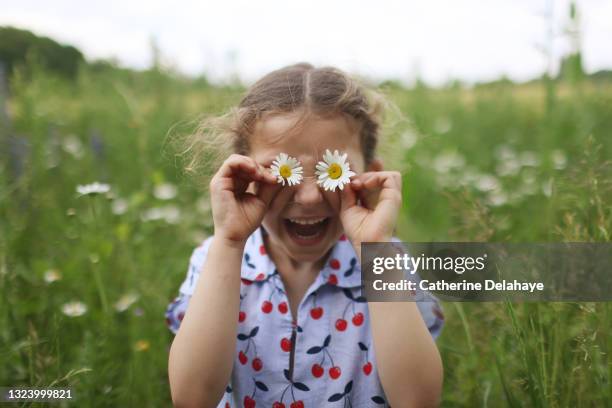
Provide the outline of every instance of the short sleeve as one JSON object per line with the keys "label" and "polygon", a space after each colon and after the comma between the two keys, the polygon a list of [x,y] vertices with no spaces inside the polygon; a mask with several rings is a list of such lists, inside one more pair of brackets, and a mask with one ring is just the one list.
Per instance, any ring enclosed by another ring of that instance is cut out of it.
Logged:
{"label": "short sleeve", "polygon": [[[418,297],[416,302],[422,317],[431,334],[434,339],[437,339],[441,332],[444,325],[444,316],[441,304],[437,298],[428,291],[417,289]],[[412,276],[406,275],[406,278],[412,281],[420,282],[420,278],[417,273]],[[390,241],[400,244],[407,253],[407,249],[401,244],[401,240],[395,237]],[[409,274],[410,270],[405,272]]]}
{"label": "short sleeve", "polygon": [[179,293],[167,307],[165,312],[166,324],[171,332],[176,334],[187,309],[190,299],[193,294],[195,287],[200,275],[200,271],[205,261],[208,250],[212,241],[212,237],[208,237],[203,243],[193,250],[189,263],[186,276],[179,289]]}

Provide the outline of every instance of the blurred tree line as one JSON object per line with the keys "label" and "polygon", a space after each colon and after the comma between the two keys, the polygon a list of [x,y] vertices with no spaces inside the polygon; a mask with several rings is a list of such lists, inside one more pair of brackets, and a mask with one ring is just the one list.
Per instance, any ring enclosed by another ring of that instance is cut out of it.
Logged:
{"label": "blurred tree line", "polygon": [[47,70],[69,79],[73,79],[77,76],[79,64],[85,61],[83,54],[75,47],[67,45],[63,45],[47,37],[38,36],[27,30],[18,29],[13,27],[0,26],[0,64],[2,64],[5,71],[10,76],[16,67],[21,66],[27,66],[29,62],[34,62],[39,66]]}

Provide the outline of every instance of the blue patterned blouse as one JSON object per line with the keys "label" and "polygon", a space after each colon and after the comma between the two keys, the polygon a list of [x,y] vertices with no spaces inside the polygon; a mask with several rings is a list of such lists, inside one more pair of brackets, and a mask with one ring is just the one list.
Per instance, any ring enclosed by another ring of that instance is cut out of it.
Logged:
{"label": "blue patterned blouse", "polygon": [[[249,238],[245,247],[241,270],[240,311],[237,317],[239,324],[234,364],[230,382],[218,407],[272,407],[276,408],[327,407],[387,407],[386,399],[377,371],[366,299],[360,295],[361,271],[352,245],[344,236],[336,243],[324,267],[310,287],[299,305],[296,318],[292,317],[282,279],[266,251],[260,226]],[[180,287],[178,295],[166,309],[166,323],[173,334],[177,332],[194,290],[212,238],[209,237],[193,251],[185,280]],[[425,291],[417,304],[432,337],[437,338],[443,325],[443,315],[437,299]]]}

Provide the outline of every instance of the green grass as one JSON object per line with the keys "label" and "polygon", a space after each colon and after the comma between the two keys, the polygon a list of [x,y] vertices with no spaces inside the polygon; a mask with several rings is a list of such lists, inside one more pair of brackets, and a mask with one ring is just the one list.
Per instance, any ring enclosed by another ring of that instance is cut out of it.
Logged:
{"label": "green grass", "polygon": [[[185,179],[168,141],[169,129],[185,130],[200,113],[219,113],[239,100],[242,90],[238,87],[215,88],[159,73],[93,72],[82,70],[76,83],[68,83],[37,71],[28,79],[16,74],[11,80],[8,104],[10,126],[0,126],[1,145],[16,149],[25,141],[19,172],[4,148],[0,178],[0,385],[72,386],[81,406],[168,406],[167,353],[172,337],[165,325],[163,313],[185,275],[190,252],[212,228],[202,184]],[[391,116],[383,148],[388,166],[403,171],[405,198],[397,235],[408,241],[450,240],[532,242],[539,241],[609,241],[612,230],[612,175],[606,159],[612,157],[612,86],[585,83],[578,87],[559,84],[553,104],[547,105],[543,85],[506,85],[473,89],[383,88],[408,120],[396,122]],[[611,308],[608,303],[445,303],[447,323],[439,342],[445,365],[444,406],[577,407],[612,406],[610,346]],[[110,183],[113,196],[77,197],[75,186],[96,181]],[[78,317],[64,316],[61,305],[74,300],[85,303],[88,312]],[[153,190],[166,182],[177,186],[178,194],[168,201],[156,198]],[[123,313],[114,309],[118,298],[133,291],[139,299]],[[54,268],[62,278],[49,284],[44,280],[45,272]]]}

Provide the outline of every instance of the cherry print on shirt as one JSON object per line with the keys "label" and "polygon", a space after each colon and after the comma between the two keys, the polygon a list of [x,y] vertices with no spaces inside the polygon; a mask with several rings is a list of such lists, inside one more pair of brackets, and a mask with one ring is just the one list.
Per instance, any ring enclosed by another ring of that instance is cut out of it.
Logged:
{"label": "cherry print on shirt", "polygon": [[288,311],[288,307],[287,303],[283,301],[284,302],[279,303],[278,306],[278,311],[283,314],[286,314]]}
{"label": "cherry print on shirt", "polygon": [[246,365],[248,362],[248,354],[252,343],[253,347],[253,358],[251,362],[251,366],[254,371],[258,372],[262,370],[263,366],[263,362],[258,356],[257,348],[254,340],[253,339],[257,334],[259,330],[259,326],[257,326],[252,329],[248,335],[243,333],[238,333],[237,337],[239,341],[246,341],[247,343],[245,350],[240,350],[238,354],[238,360],[242,365]]}
{"label": "cherry print on shirt", "polygon": [[259,253],[262,255],[266,255],[266,250],[264,245],[262,243],[259,248]]}
{"label": "cherry print on shirt", "polygon": [[[340,269],[341,265],[339,260],[335,258],[332,258],[328,263],[329,267],[334,270],[336,270]],[[334,273],[330,273],[327,279],[327,282],[331,285],[337,285],[338,283],[338,279],[336,274]]]}
{"label": "cherry print on shirt", "polygon": [[317,320],[321,318],[323,315],[324,310],[321,306],[317,306],[317,297],[318,293],[316,290],[313,294],[313,306],[310,311],[310,315],[313,319]]}
{"label": "cherry print on shirt", "polygon": [[352,275],[355,269],[356,264],[357,262],[356,258],[352,257],[350,263],[350,267],[345,271],[343,275],[344,277],[348,277]]}
{"label": "cherry print on shirt", "polygon": [[336,275],[332,273],[333,274],[330,274],[327,281],[330,285],[334,285],[334,286],[338,284],[338,279]]}
{"label": "cherry print on shirt", "polygon": [[432,311],[435,316],[441,320],[444,320],[445,318],[443,313],[441,309],[436,305],[435,304],[432,308]]}
{"label": "cherry print on shirt", "polygon": [[322,346],[313,346],[307,350],[307,354],[316,354],[323,353],[323,357],[319,363],[315,363],[311,368],[311,373],[315,378],[319,378],[323,376],[324,372],[324,366],[326,359],[329,359],[330,365],[328,372],[330,378],[334,379],[338,379],[341,375],[341,368],[335,365],[332,357],[330,351],[329,353],[328,347],[331,341],[331,335],[327,335],[323,342]]}
{"label": "cherry print on shirt", "polygon": [[[232,393],[232,389],[230,385],[227,385],[225,391],[226,394],[230,394]],[[225,404],[225,408],[229,408],[231,407],[229,403],[230,402],[226,402]],[[228,398],[229,400],[229,397]]]}
{"label": "cherry print on shirt", "polygon": [[244,299],[246,295],[244,295],[240,294],[240,299],[239,310],[238,321],[241,323],[245,321],[246,317],[246,312],[242,310],[240,310],[242,307],[243,299]]}
{"label": "cherry print on shirt", "polygon": [[350,394],[352,390],[353,382],[354,381],[350,381],[345,385],[344,390],[342,393],[337,393],[333,394],[328,398],[328,402],[335,402],[344,399],[344,403],[343,407],[349,406],[347,407],[352,408],[352,404],[350,398]]}
{"label": "cherry print on shirt", "polygon": [[256,402],[254,398],[256,394],[257,390],[262,390],[260,391],[267,392],[268,388],[266,384],[260,381],[255,380],[255,378],[253,378],[254,385],[252,394],[249,397],[248,395],[244,397],[243,404],[244,404],[244,408],[255,408],[256,406]]}
{"label": "cherry print on shirt", "polygon": [[363,366],[362,365],[362,370],[365,375],[368,376],[371,374],[373,368],[372,364],[369,360],[368,353],[369,349],[368,348],[364,343],[360,342],[358,344],[360,349],[364,352],[365,352],[365,362]]}
{"label": "cherry print on shirt", "polygon": [[347,239],[346,235],[343,233],[339,238],[340,241],[346,241]]}
{"label": "cherry print on shirt", "polygon": [[257,267],[252,263],[250,262],[251,258],[249,253],[245,253],[244,256],[244,261],[249,268],[254,269]]}
{"label": "cherry print on shirt", "polygon": [[[262,302],[261,308],[262,312],[266,314],[270,314],[274,309],[274,305],[272,302],[272,298],[277,292],[284,295],[284,291],[280,289],[276,282],[277,279],[281,278],[276,269],[271,275],[271,279],[268,281],[272,288],[270,294],[267,299]],[[287,302],[283,300],[277,306],[279,313],[285,314],[289,311]]]}
{"label": "cherry print on shirt", "polygon": [[283,338],[282,338],[280,342],[280,346],[283,351],[288,352],[291,350],[292,344],[290,339],[285,337]]}
{"label": "cherry print on shirt", "polygon": [[284,388],[281,394],[280,399],[274,402],[272,406],[274,408],[286,408],[286,406],[283,402],[286,392],[290,390],[292,401],[289,406],[289,408],[304,408],[304,404],[302,400],[296,400],[294,388],[304,392],[310,391],[309,387],[304,384],[300,382],[293,382],[290,377],[290,373],[288,369],[283,370],[285,378],[289,384]]}
{"label": "cherry print on shirt", "polygon": [[362,296],[355,297],[350,289],[344,289],[343,292],[349,300],[343,311],[341,318],[337,319],[335,323],[335,326],[338,331],[345,331],[348,325],[348,324],[345,318],[349,307],[353,308],[352,309],[353,315],[351,319],[352,323],[356,326],[361,326],[364,321],[364,316],[362,312],[356,312],[355,303],[366,303],[366,298]]}

